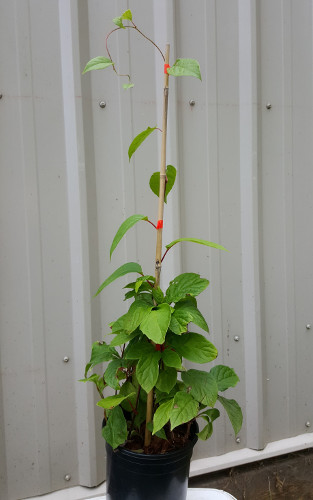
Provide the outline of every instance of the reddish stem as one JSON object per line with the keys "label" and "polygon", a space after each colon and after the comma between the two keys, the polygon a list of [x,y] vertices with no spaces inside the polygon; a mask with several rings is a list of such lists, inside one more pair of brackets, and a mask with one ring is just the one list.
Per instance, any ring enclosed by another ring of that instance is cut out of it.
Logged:
{"label": "reddish stem", "polygon": [[165,257],[170,248],[167,248],[167,249],[164,254],[161,260],[162,263],[163,261],[163,260]]}
{"label": "reddish stem", "polygon": [[156,230],[157,228],[154,223],[152,223],[148,218],[147,222],[149,222],[152,226],[153,224],[153,226]]}
{"label": "reddish stem", "polygon": [[[118,76],[127,76],[130,82],[130,75],[128,74],[119,74],[116,70],[115,66],[108,48],[108,39],[111,34],[116,31],[121,29],[123,28],[117,27],[108,33],[105,40],[106,46],[106,50],[110,60],[113,63],[112,68]],[[133,21],[131,21],[131,22],[133,26],[126,25],[124,28],[134,29],[140,33],[143,37],[153,44],[155,48],[159,51],[164,61],[165,61],[165,58],[160,48],[148,37],[142,32],[140,31]]]}

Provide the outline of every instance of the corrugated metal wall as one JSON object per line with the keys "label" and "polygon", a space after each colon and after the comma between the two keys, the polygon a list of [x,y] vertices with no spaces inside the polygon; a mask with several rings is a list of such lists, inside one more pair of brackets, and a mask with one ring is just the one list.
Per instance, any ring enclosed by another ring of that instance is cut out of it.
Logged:
{"label": "corrugated metal wall", "polygon": [[313,420],[312,378],[313,318],[313,237],[312,224],[313,194],[312,33],[313,5],[311,0],[172,0],[102,2],[98,0],[2,0],[0,22],[0,141],[1,335],[0,346],[0,499],[13,500],[79,484],[93,487],[104,479],[104,449],[99,432],[101,413],[93,409],[98,396],[79,382],[92,340],[101,339],[109,322],[120,314],[120,282],[113,285],[98,299],[90,299],[102,279],[125,261],[140,261],[146,272],[153,273],[154,233],[143,223],[129,233],[109,263],[109,248],[117,227],[128,214],[144,213],[155,220],[157,199],[152,199],[147,185],[151,173],[159,168],[159,138],[151,137],[129,165],[126,152],[133,137],[144,128],[160,123],[162,87],[162,61],[157,53],[130,31],[113,35],[109,47],[122,72],[134,74],[135,88],[126,92],[110,70],[81,77],[81,70],[91,57],[104,54],[104,35],[112,28],[111,19],[131,7],[137,24],[163,47],[167,40],[171,43],[171,62],[177,57],[196,57],[201,64],[203,81],[171,79],[168,161],[178,167],[178,181],[166,210],[165,242],[179,236],[201,237],[222,243],[231,251],[224,254],[187,244],[170,252],[162,273],[164,284],[181,271],[193,271],[210,278],[211,285],[199,304],[211,327],[211,338],[220,350],[220,361],[235,367],[242,382],[232,393],[243,405],[245,421],[237,443],[227,422],[220,420],[209,443],[198,443],[193,459],[198,460],[245,448],[259,450],[270,442],[311,432],[306,423]]}

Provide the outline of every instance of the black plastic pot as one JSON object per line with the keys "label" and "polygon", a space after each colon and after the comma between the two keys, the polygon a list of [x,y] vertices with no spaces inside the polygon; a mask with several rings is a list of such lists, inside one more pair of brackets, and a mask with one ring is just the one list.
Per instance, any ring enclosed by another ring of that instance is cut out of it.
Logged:
{"label": "black plastic pot", "polygon": [[107,460],[107,500],[185,500],[187,495],[190,462],[194,446],[198,439],[195,433],[199,431],[196,421],[191,425],[192,439],[181,449],[158,455],[147,455],[134,452],[121,448],[114,450],[106,442]]}

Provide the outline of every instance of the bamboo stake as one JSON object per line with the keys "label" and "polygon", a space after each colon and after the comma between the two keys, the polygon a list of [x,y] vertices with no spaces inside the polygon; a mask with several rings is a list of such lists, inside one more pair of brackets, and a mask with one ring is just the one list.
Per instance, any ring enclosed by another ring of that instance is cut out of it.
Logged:
{"label": "bamboo stake", "polygon": [[[157,229],[156,253],[155,264],[155,287],[159,286],[160,282],[162,251],[163,220],[164,206],[164,200],[166,184],[166,150],[167,128],[168,101],[169,83],[169,75],[165,71],[164,78],[163,109],[162,128],[161,158],[160,171],[160,183],[158,209],[158,221],[162,221],[161,227]],[[153,415],[153,404],[154,394],[152,389],[147,396],[146,427],[145,432],[145,446],[149,446],[151,442],[151,433],[148,428],[147,424],[152,421]],[[166,43],[165,58],[165,64],[169,65],[169,57],[170,45]]]}

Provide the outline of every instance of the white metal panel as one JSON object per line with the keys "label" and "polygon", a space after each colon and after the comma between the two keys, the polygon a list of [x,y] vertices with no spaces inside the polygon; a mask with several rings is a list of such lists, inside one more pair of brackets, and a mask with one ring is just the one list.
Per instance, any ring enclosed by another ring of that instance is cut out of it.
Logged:
{"label": "white metal panel", "polygon": [[204,81],[170,78],[169,142],[167,160],[178,168],[178,180],[166,210],[165,241],[181,236],[203,237],[228,247],[228,254],[188,244],[173,248],[164,264],[163,283],[182,271],[196,271],[212,281],[199,304],[210,324],[210,338],[219,347],[219,363],[231,364],[240,375],[241,384],[230,393],[242,403],[245,419],[238,444],[226,419],[215,422],[217,431],[209,443],[197,443],[192,472],[209,470],[217,455],[229,452],[233,461],[256,460],[257,450],[271,442],[309,432],[304,423],[313,419],[310,381],[313,375],[311,359],[313,322],[312,313],[312,124],[312,3],[308,0],[237,0],[122,1],[18,0],[3,2],[0,20],[1,53],[0,102],[1,306],[0,383],[0,500],[12,500],[79,484],[90,487],[104,480],[104,448],[100,436],[101,412],[94,409],[97,396],[90,387],[78,383],[91,343],[108,332],[108,323],[121,314],[121,280],[95,300],[90,298],[103,279],[125,261],[139,261],[147,273],[154,273],[154,231],[148,224],[138,224],[118,247],[109,263],[109,248],[117,227],[128,214],[143,213],[156,220],[157,197],[152,203],[147,181],[159,165],[159,137],[155,132],[128,165],[127,149],[135,133],[160,122],[163,65],[158,53],[132,31],[112,34],[111,51],[122,73],[134,74],[135,89],[126,92],[111,70],[80,76],[87,59],[105,53],[104,35],[112,28],[112,18],[131,7],[137,23],[163,47],[168,39],[171,44],[171,63],[177,57],[196,57],[200,62]]}

